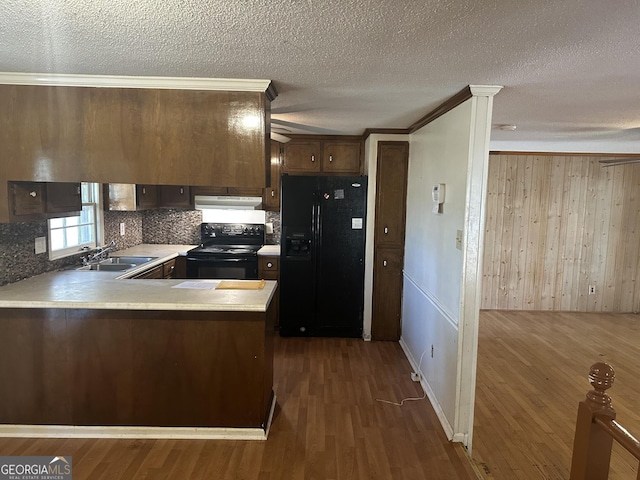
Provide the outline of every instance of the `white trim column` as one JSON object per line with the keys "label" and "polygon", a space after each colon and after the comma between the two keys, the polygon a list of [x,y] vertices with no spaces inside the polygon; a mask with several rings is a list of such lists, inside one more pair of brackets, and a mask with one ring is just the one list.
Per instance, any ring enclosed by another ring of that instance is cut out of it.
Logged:
{"label": "white trim column", "polygon": [[492,115],[493,97],[503,88],[499,86],[471,86],[472,101],[471,127],[470,134],[463,243],[463,259],[460,301],[460,320],[458,334],[458,354],[454,432],[454,441],[462,441],[471,452],[474,413],[479,317],[481,300],[482,263],[486,201],[489,147]]}

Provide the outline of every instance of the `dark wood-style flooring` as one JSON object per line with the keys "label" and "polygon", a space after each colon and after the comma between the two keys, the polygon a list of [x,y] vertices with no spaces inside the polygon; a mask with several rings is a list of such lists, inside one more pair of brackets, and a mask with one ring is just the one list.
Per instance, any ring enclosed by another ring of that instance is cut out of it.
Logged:
{"label": "dark wood-style flooring", "polygon": [[419,386],[410,380],[410,366],[398,344],[389,342],[365,342],[353,339],[316,339],[276,338],[275,387],[278,403],[269,438],[266,442],[250,441],[69,439],[0,439],[0,455],[62,455],[73,456],[73,480],[158,479],[254,479],[260,480],[311,479],[389,479],[472,480],[477,478],[461,446],[448,442],[433,410],[427,400],[408,402],[402,407],[377,402],[377,398],[395,401],[422,395]]}
{"label": "dark wood-style flooring", "polygon": [[[506,480],[568,479],[578,403],[590,389],[587,377],[591,364],[602,361],[612,364],[616,373],[615,385],[609,390],[618,420],[636,436],[640,435],[640,315],[629,314],[493,311],[483,311],[480,316],[478,365],[473,447],[473,457],[485,479]],[[609,480],[635,479],[639,464],[621,447],[614,446]]]}

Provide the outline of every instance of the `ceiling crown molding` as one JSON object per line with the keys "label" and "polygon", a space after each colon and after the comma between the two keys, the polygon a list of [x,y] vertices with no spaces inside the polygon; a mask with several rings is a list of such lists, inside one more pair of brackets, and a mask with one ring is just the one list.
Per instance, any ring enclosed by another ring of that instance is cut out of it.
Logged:
{"label": "ceiling crown molding", "polygon": [[255,92],[268,92],[272,96],[277,93],[270,80],[258,79],[225,79],[215,78],[181,77],[131,76],[57,74],[6,72],[0,72],[0,84],[58,86],[114,88],[141,88],[162,89],[209,90]]}
{"label": "ceiling crown molding", "polygon": [[497,94],[504,86],[484,85],[469,85],[469,88],[473,96],[493,96]]}

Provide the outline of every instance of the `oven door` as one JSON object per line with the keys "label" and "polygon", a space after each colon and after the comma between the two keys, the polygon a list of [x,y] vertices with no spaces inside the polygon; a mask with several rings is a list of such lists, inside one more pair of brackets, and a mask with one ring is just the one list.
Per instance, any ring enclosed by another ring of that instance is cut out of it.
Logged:
{"label": "oven door", "polygon": [[258,279],[258,263],[257,256],[240,258],[231,258],[199,257],[187,256],[187,278],[194,279]]}

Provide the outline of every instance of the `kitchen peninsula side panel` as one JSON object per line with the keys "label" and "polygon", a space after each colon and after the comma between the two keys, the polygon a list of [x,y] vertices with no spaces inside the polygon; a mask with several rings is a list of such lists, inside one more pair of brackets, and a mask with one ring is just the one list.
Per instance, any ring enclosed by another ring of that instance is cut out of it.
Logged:
{"label": "kitchen peninsula side panel", "polygon": [[43,425],[205,427],[244,427],[265,428],[272,401],[273,369],[273,329],[275,310],[273,302],[266,312],[142,311],[87,309],[0,309],[0,424]]}

